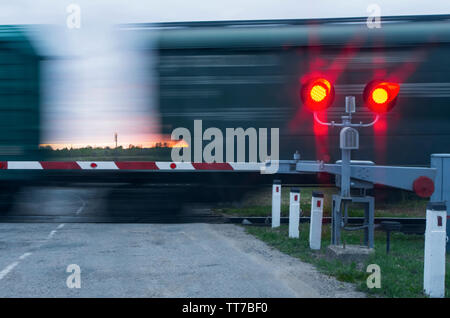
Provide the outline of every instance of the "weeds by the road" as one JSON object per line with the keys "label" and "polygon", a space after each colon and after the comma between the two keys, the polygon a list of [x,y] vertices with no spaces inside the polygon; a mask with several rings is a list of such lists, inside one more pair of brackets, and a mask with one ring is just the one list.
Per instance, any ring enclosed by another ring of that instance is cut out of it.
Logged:
{"label": "weeds by the road", "polygon": [[[327,252],[327,248],[330,243],[330,225],[324,225],[322,235],[322,248],[318,251],[314,251],[309,248],[309,223],[300,225],[300,239],[288,238],[288,229],[286,225],[276,229],[265,227],[250,226],[246,227],[247,232],[253,235],[282,252],[298,258],[303,261],[311,263],[317,267],[319,271],[334,276],[339,280],[356,284],[358,290],[363,291],[372,296],[391,297],[425,297],[422,291],[423,284],[424,237],[420,235],[407,235],[399,233],[393,233],[391,237],[391,247],[390,252],[387,256],[385,248],[386,237],[384,233],[376,231],[375,238],[375,252],[367,258],[359,262],[350,262],[332,258]],[[368,289],[366,282],[367,278],[370,274],[365,271],[370,263],[380,265],[381,273],[381,288]],[[362,232],[343,232],[343,238],[347,244],[361,244]],[[446,279],[446,297],[450,297],[450,256],[447,256]]]}

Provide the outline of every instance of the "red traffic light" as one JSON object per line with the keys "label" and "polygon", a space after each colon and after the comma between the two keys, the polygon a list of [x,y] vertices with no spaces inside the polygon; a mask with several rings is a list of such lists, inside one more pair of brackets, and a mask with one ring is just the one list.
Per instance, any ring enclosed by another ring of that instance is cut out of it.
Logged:
{"label": "red traffic light", "polygon": [[333,103],[335,93],[333,85],[325,78],[315,78],[310,80],[302,87],[301,94],[301,98],[303,103],[313,112],[322,111],[328,108]]}
{"label": "red traffic light", "polygon": [[374,80],[366,85],[363,95],[364,101],[367,107],[371,110],[376,113],[384,113],[390,111],[395,105],[400,88],[400,85],[396,83]]}

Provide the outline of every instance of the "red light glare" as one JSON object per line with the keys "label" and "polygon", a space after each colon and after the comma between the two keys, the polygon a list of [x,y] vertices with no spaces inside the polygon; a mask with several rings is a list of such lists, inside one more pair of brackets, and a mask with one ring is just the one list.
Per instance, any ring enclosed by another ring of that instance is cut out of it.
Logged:
{"label": "red light glare", "polygon": [[322,111],[330,107],[334,99],[334,88],[328,80],[324,78],[315,78],[310,80],[302,87],[301,94],[301,98],[303,103],[313,112]]}
{"label": "red light glare", "polygon": [[363,96],[366,106],[371,110],[376,113],[385,113],[391,110],[395,105],[400,88],[399,84],[391,82],[380,81],[376,80],[371,82],[367,84],[364,90]]}

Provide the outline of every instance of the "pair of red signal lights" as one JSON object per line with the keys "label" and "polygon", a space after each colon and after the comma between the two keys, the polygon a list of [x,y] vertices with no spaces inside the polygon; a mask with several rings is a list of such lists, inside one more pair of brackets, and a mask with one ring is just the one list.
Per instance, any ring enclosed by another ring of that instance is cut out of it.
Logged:
{"label": "pair of red signal lights", "polygon": [[[366,105],[370,110],[378,114],[385,113],[391,110],[395,105],[400,88],[400,85],[396,83],[378,80],[373,80],[366,85],[363,94],[363,98]],[[316,112],[323,111],[330,107],[334,100],[335,94],[334,86],[325,78],[318,77],[311,79],[303,85],[301,92],[301,97],[303,102],[311,111]]]}

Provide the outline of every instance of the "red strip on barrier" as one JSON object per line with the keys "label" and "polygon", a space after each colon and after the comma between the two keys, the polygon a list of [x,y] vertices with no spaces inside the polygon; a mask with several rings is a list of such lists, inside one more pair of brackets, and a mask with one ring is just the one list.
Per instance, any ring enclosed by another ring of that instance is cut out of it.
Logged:
{"label": "red strip on barrier", "polygon": [[77,162],[55,162],[47,161],[43,161],[39,163],[41,164],[43,169],[52,170],[76,170],[76,169],[80,170],[81,168],[78,164]]}
{"label": "red strip on barrier", "polygon": [[8,165],[7,161],[1,161],[0,164],[0,169],[8,169]]}
{"label": "red strip on barrier", "polygon": [[193,167],[197,170],[234,170],[230,164],[228,163],[192,163]]}
{"label": "red strip on barrier", "polygon": [[120,162],[115,162],[115,163],[119,169],[130,170],[159,170],[155,162],[143,162],[124,161]]}

